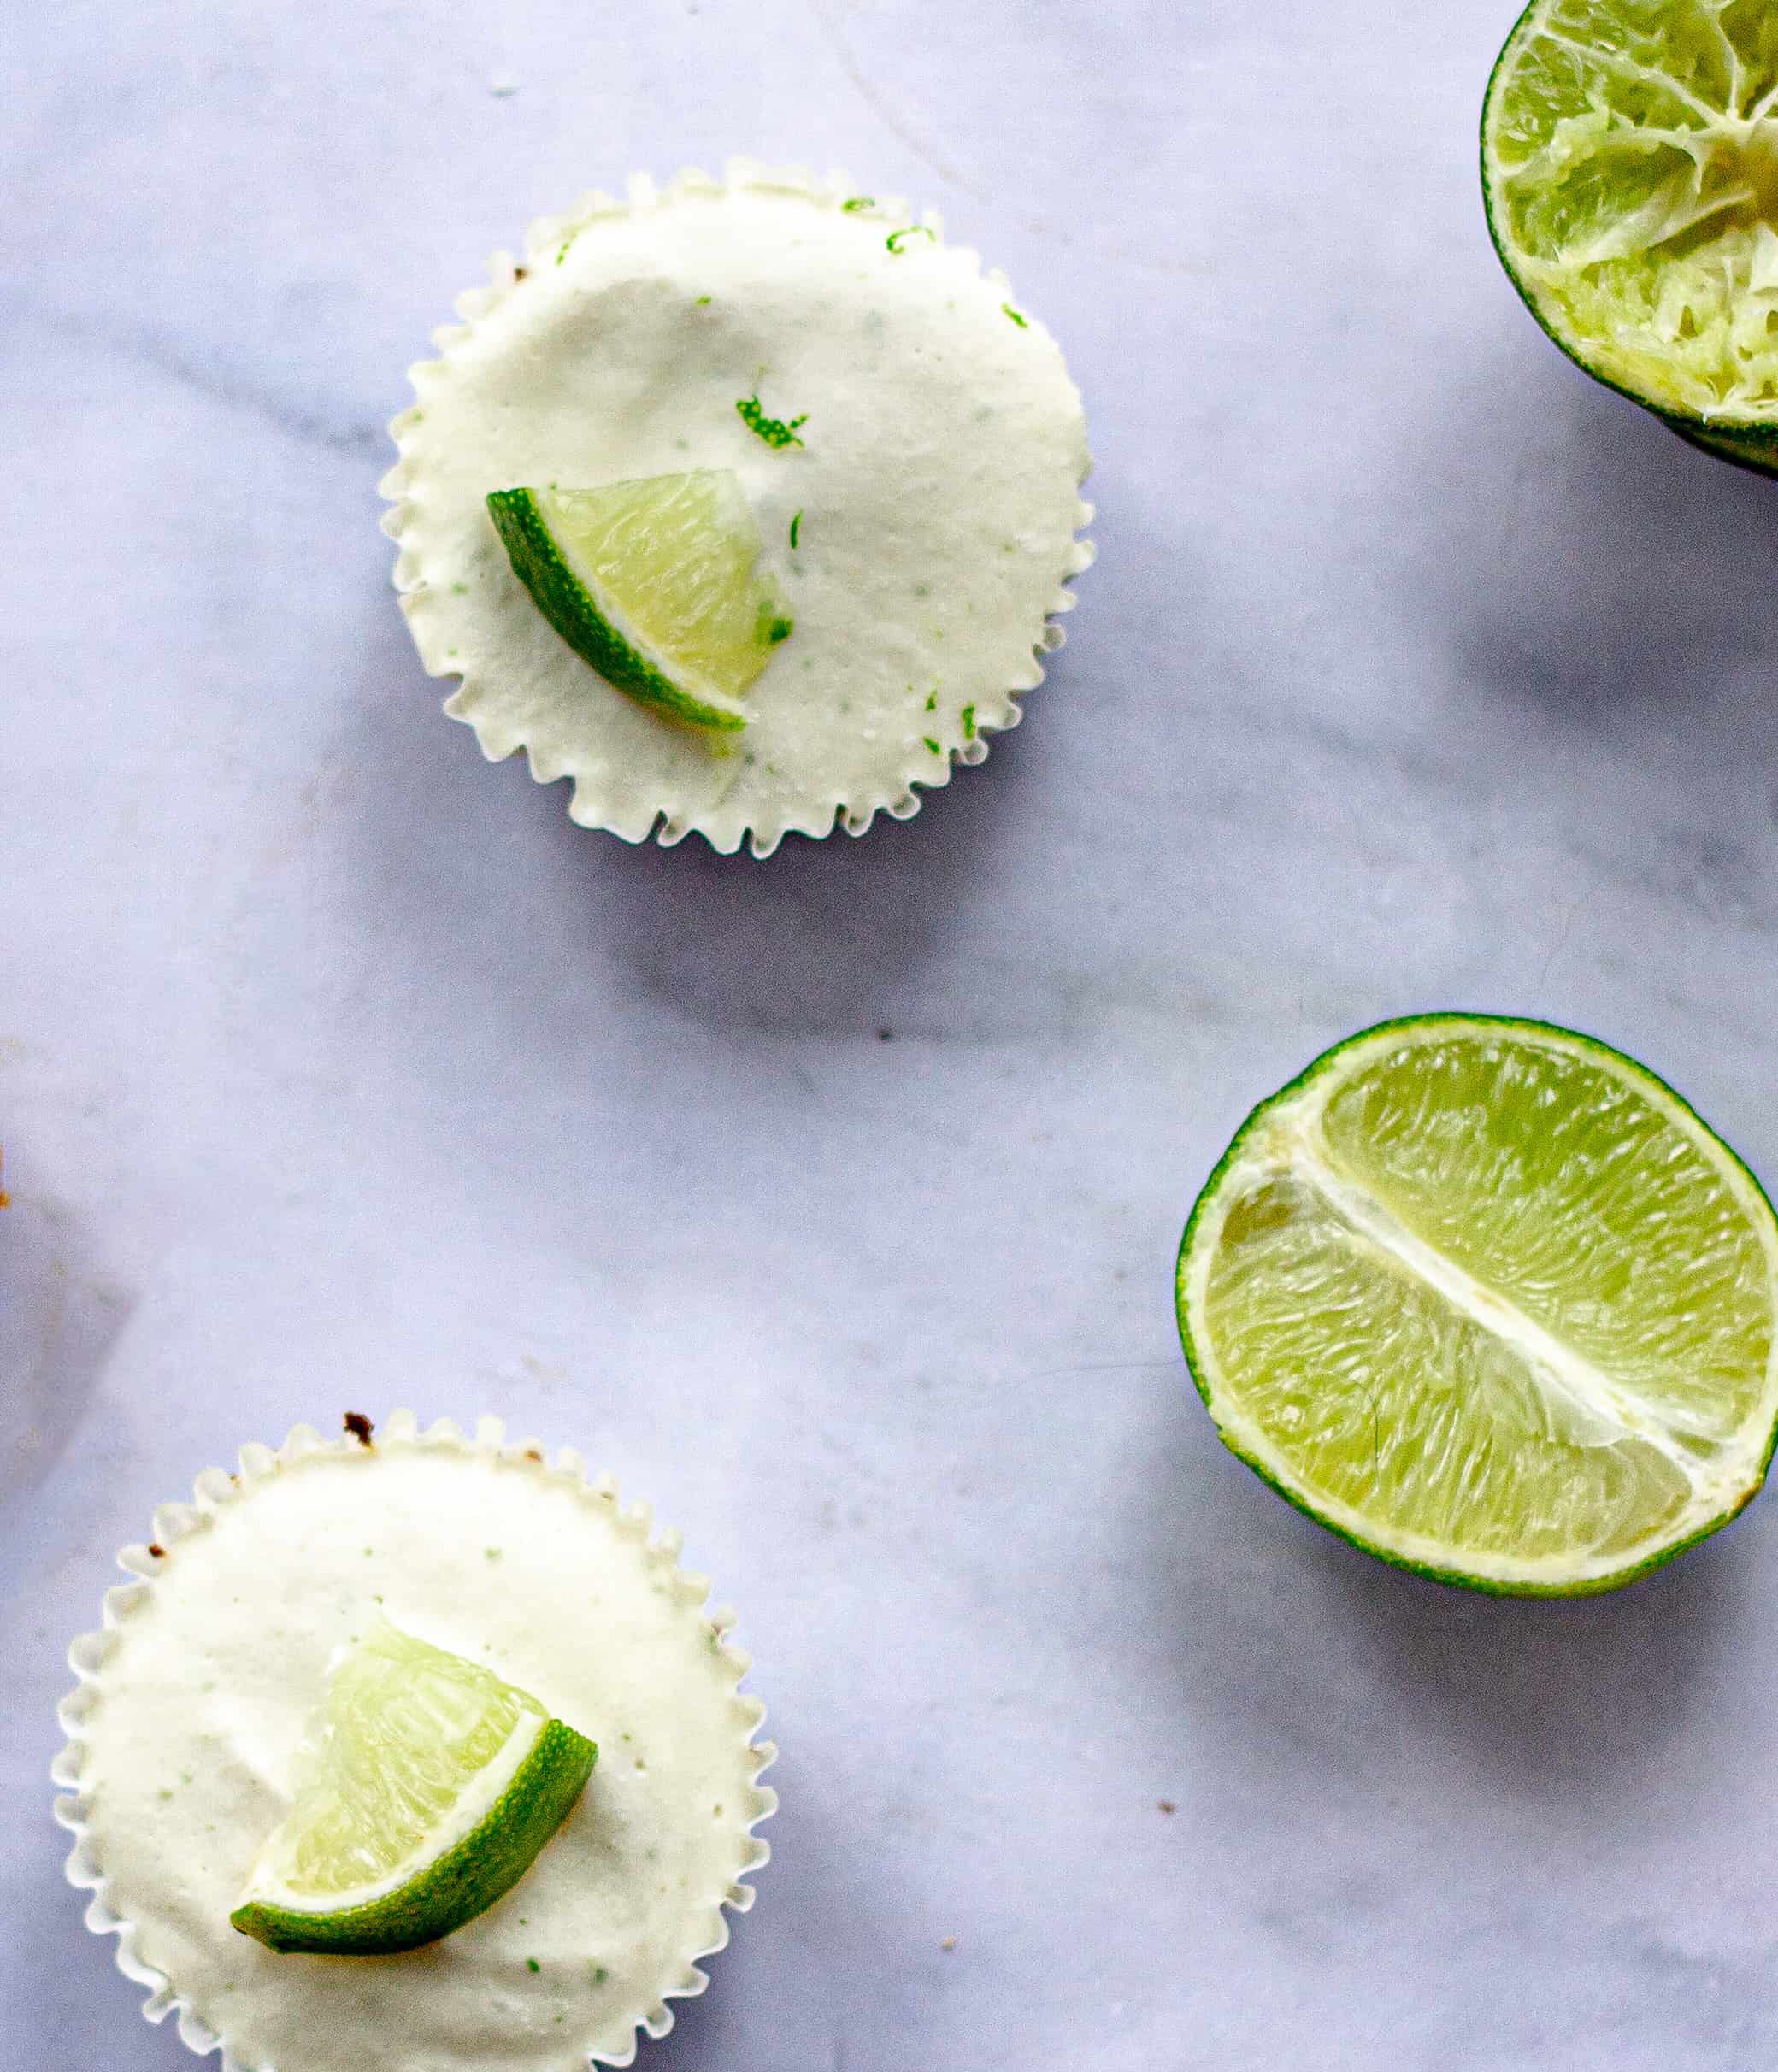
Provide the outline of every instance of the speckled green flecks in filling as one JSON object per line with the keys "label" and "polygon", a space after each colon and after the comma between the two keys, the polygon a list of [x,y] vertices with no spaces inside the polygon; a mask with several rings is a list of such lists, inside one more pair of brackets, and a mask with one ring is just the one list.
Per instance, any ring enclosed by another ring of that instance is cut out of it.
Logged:
{"label": "speckled green flecks in filling", "polygon": [[798,436],[798,428],[809,420],[806,413],[786,421],[767,415],[757,393],[751,397],[738,400],[735,408],[745,423],[769,446],[780,449],[793,445],[802,447],[804,442]]}

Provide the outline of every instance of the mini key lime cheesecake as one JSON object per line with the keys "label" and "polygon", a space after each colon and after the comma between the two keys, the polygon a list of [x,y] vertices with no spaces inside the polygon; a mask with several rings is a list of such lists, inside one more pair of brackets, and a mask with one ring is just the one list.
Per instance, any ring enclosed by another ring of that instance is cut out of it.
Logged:
{"label": "mini key lime cheesecake", "polygon": [[701,833],[718,850],[768,853],[786,833],[863,833],[880,811],[906,818],[957,764],[981,761],[991,734],[1016,724],[1073,599],[1067,582],[1092,560],[1079,489],[1089,466],[1080,401],[1054,340],[1003,278],[943,239],[937,220],[853,185],[736,166],[722,180],[684,174],[663,190],[639,178],[621,202],[595,194],[568,216],[533,226],[521,261],[496,257],[492,285],[459,300],[462,325],[437,333],[439,356],[413,369],[417,403],[391,427],[401,457],[384,484],[403,606],[427,669],[462,680],[445,710],[473,727],[491,760],[525,751],[539,780],[573,780],[572,817],[634,840]]}
{"label": "mini key lime cheesecake", "polygon": [[119,1557],[132,1580],[107,1594],[103,1627],[71,1651],[79,1684],[63,1705],[58,1816],[76,1834],[69,1878],[91,1892],[88,1925],[117,1935],[120,1967],[148,1990],[150,2019],[176,2014],[183,2040],[243,2072],[362,2072],[363,2065],[531,2068],[541,2072],[633,2062],[638,2034],[670,2028],[668,1999],[704,1989],[698,1960],[727,1941],[723,1908],[745,1909],[767,1847],[751,1832],[775,1802],[757,1779],[774,1751],[754,1739],[763,1709],[737,1689],[747,1662],[725,1639],[731,1615],[706,1610],[707,1583],[677,1569],[677,1535],[651,1539],[646,1507],[621,1508],[610,1481],[588,1482],[575,1456],[509,1442],[492,1419],[468,1435],[398,1413],[376,1434],[362,1418],[333,1443],[301,1427],[278,1449],[245,1448],[237,1473],[206,1472],[193,1502],[156,1512],[152,1541]]}

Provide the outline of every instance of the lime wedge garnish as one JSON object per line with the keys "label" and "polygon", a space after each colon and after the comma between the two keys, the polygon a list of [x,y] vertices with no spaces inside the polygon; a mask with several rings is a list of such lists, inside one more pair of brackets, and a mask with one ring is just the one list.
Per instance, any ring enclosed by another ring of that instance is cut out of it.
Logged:
{"label": "lime wedge garnish", "polygon": [[523,1875],[578,1799],[596,1761],[595,1745],[486,1669],[409,1637],[380,1617],[338,1665],[305,1739],[291,1809],[264,1844],[231,1922],[275,1951],[377,1956],[420,1946],[448,1934],[492,1905]]}
{"label": "lime wedge garnish", "polygon": [[1728,1522],[1760,1487],[1778,1422],[1778,1219],[1751,1174],[1678,1096],[1641,1067],[1594,1040],[1538,1023],[1436,1015],[1366,1031],[1329,1051],[1251,1116],[1210,1177],[1186,1229],[1176,1281],[1180,1330],[1193,1376],[1226,1444],[1294,1504],[1369,1551],[1453,1583],[1517,1594],[1573,1594],[1621,1586]]}
{"label": "lime wedge garnish", "polygon": [[1482,165],[1490,230],[1507,269],[1545,330],[1587,371],[1651,409],[1693,442],[1749,465],[1778,470],[1778,29],[1769,6],[1714,0],[1534,0],[1505,44],[1492,76],[1483,115]]}
{"label": "lime wedge garnish", "polygon": [[737,477],[730,471],[703,469],[583,488],[514,488],[489,494],[486,504],[515,572],[550,625],[606,681],[663,715],[702,729],[739,730],[749,718],[739,695],[758,675],[793,625],[775,581],[756,569],[762,545],[757,522]]}

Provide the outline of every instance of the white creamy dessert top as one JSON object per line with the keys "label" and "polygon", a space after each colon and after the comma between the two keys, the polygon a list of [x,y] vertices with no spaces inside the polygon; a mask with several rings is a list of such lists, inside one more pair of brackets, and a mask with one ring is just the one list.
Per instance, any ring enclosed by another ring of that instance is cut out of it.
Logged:
{"label": "white creamy dessert top", "polygon": [[[589,2061],[628,2063],[639,2026],[657,2034],[669,2025],[664,1998],[702,1988],[695,1961],[727,1940],[721,1908],[751,1900],[739,1878],[767,1853],[749,1831],[774,1802],[755,1781],[770,1751],[751,1742],[762,1709],[735,1690],[745,1663],[703,1606],[707,1586],[675,1568],[672,1539],[651,1546],[645,1510],[621,1512],[609,1485],[588,1486],[571,1456],[553,1466],[484,1425],[474,1442],[397,1417],[370,1448],[296,1434],[280,1453],[247,1449],[238,1484],[215,1474],[200,1481],[197,1504],[156,1514],[157,1550],[135,1549],[125,1562],[144,1575],[107,1598],[107,1630],[75,1647],[84,1681],[63,1710],[70,1736],[56,1777],[75,1794],[60,1810],[79,1837],[69,1875],[96,1890],[92,1926],[121,1925],[123,1969],[156,1989],[150,2014],[177,2006],[186,2040],[204,2049],[215,2038],[244,2072],[356,2072],[381,2063],[418,2072],[488,2066],[566,2072]],[[579,1804],[517,1885],[486,1912],[429,1947],[389,1957],[277,1955],[231,1927],[228,1917],[260,1845],[286,1811],[292,1762],[334,1651],[377,1604],[406,1632],[488,1666],[598,1743],[599,1761]]]}
{"label": "white creamy dessert top", "polygon": [[[1090,515],[1077,493],[1088,465],[1081,404],[1054,341],[1006,284],[896,202],[735,168],[724,182],[685,174],[662,192],[639,180],[624,204],[594,197],[572,218],[534,226],[522,264],[496,261],[494,285],[462,298],[465,327],[437,334],[442,356],[413,369],[418,403],[392,427],[402,457],[386,482],[403,602],[427,668],[463,679],[446,709],[473,725],[492,758],[526,749],[539,779],[574,778],[573,817],[635,839],[702,833],[720,850],[770,851],[786,832],[863,831],[879,809],[903,815],[1020,715],[1015,696],[1042,680],[1038,653],[1060,638],[1048,617],[1073,603],[1064,582],[1092,558],[1075,531]],[[554,633],[513,573],[484,504],[489,492],[522,486],[574,488],[701,468],[734,470],[752,507],[796,627],[748,692],[756,716],[743,735],[715,740],[644,710],[606,683]]]}

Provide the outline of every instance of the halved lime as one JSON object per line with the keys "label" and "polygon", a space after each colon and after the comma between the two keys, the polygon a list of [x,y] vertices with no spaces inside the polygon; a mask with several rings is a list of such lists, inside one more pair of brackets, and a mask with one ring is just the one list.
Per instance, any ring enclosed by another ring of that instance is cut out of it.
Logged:
{"label": "halved lime", "polygon": [[521,487],[492,492],[486,502],[516,574],[556,632],[608,682],[663,715],[702,729],[739,730],[749,717],[739,695],[756,679],[794,625],[774,580],[757,570],[762,544],[757,522],[736,475],[732,471],[702,469],[585,488]]}
{"label": "halved lime", "polygon": [[1644,405],[1705,449],[1759,468],[1778,470],[1778,12],[1763,0],[1533,0],[1507,42],[1492,76],[1482,120],[1482,172],[1489,226],[1502,261],[1540,325],[1585,370]]}
{"label": "halved lime", "polygon": [[231,1922],[275,1951],[360,1955],[390,1954],[439,1940],[488,1908],[522,1877],[580,1797],[597,1759],[595,1745],[486,1669],[408,1636],[380,1616],[337,1667],[304,1742],[291,1809],[264,1843]]}
{"label": "halved lime", "polygon": [[1453,1583],[1505,1593],[1563,1595],[1613,1588],[1653,1568],[1734,1517],[1763,1482],[1778,1423],[1778,1219],[1747,1168],[1669,1086],[1601,1043],[1544,1023],[1439,1014],[1380,1026],[1334,1047],[1249,1117],[1204,1187],[1183,1236],[1176,1287],[1181,1337],[1194,1379],[1226,1444],[1293,1504],[1369,1551]]}

